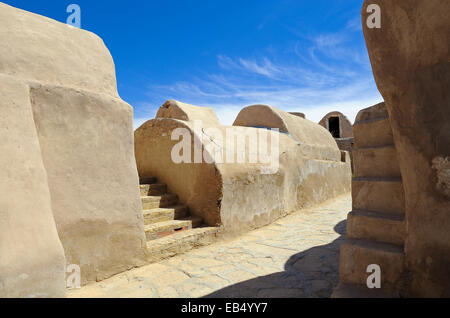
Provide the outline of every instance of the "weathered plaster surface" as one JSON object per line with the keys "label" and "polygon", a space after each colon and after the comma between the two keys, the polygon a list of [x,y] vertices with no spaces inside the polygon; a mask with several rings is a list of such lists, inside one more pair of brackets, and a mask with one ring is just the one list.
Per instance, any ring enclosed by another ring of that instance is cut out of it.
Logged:
{"label": "weathered plaster surface", "polygon": [[376,82],[379,89],[385,100],[391,123],[401,171],[405,194],[407,227],[406,252],[407,279],[410,296],[439,297],[450,295],[450,201],[448,195],[448,167],[446,160],[450,154],[450,114],[449,110],[450,96],[448,88],[450,84],[449,41],[448,37],[450,5],[449,1],[431,0],[400,0],[396,1],[382,0],[366,0],[362,9],[363,22],[367,17],[366,9],[369,4],[378,4],[382,11],[382,29],[370,29],[363,23],[363,29]]}
{"label": "weathered plaster surface", "polygon": [[[132,108],[121,100],[117,92],[114,63],[102,40],[92,33],[0,3],[0,18],[2,25],[0,29],[0,69],[2,96],[2,117],[6,123],[0,127],[2,139],[11,141],[10,147],[28,150],[30,159],[28,163],[23,162],[20,152],[2,151],[2,158],[9,163],[7,178],[0,179],[8,185],[7,195],[2,198],[3,204],[0,219],[1,234],[11,238],[1,240],[0,259],[7,267],[0,267],[0,284],[10,281],[15,272],[9,270],[10,263],[29,277],[2,290],[8,295],[26,296],[35,292],[40,294],[40,288],[46,285],[47,296],[61,296],[65,282],[64,253],[68,264],[80,265],[82,283],[99,280],[144,263],[146,251],[137,171],[134,158]],[[54,277],[49,278],[52,269]],[[20,124],[24,130],[17,129]],[[9,240],[16,238],[14,244]]]}
{"label": "weathered plaster surface", "polygon": [[[257,149],[256,141],[247,140],[245,147],[246,159],[241,163],[237,162],[238,145],[224,142],[220,147],[225,155],[229,149],[234,149],[236,163],[230,163],[214,160],[210,163],[174,163],[171,157],[173,147],[180,141],[171,139],[172,133],[177,128],[187,129],[191,137],[191,160],[195,158],[195,139],[202,148],[211,142],[207,129],[196,131],[195,121],[204,118],[214,118],[208,109],[198,118],[191,116],[188,121],[170,118],[159,118],[149,121],[135,131],[135,152],[140,178],[155,176],[170,186],[170,190],[179,195],[181,202],[188,205],[192,214],[200,216],[211,226],[222,225],[227,233],[239,233],[268,224],[280,217],[300,208],[316,204],[350,191],[351,175],[349,156],[345,155],[345,162],[342,162],[342,155],[331,135],[323,128],[316,124],[297,116],[286,113],[270,106],[259,105],[243,109],[235,122],[241,126],[228,127],[215,124],[212,119],[205,123],[206,128],[213,128],[222,136],[232,133],[238,135],[256,135],[260,129],[252,127],[261,127],[277,128],[285,133],[271,131],[267,133],[267,146],[269,150],[276,137],[279,142],[279,166],[270,174],[263,173],[271,164],[251,163],[248,155],[253,149]],[[184,111],[182,103],[177,103],[177,113],[188,113],[194,106],[189,105]],[[197,114],[201,108],[196,107]]]}
{"label": "weathered plaster surface", "polygon": [[219,297],[224,298],[279,298],[330,297],[333,289],[339,279],[339,248],[345,237],[346,225],[345,219],[351,207],[351,198],[347,194],[324,204],[295,212],[265,227],[248,232],[237,238],[223,240],[213,244],[167,260],[117,275],[104,281],[86,286],[79,290],[69,291],[69,297],[78,298],[96,297],[101,298],[127,298],[131,297],[144,298],[156,298],[160,297],[171,298]]}

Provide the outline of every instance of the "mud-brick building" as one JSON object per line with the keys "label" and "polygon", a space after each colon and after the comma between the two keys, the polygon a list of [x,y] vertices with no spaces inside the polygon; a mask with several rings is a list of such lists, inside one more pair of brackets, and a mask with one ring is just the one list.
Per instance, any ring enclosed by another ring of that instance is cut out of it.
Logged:
{"label": "mud-brick building", "polygon": [[306,119],[306,115],[304,113],[298,112],[290,112],[291,115],[294,115],[300,117],[304,119]]}
{"label": "mud-brick building", "polygon": [[[353,158],[352,153],[354,142],[352,124],[345,115],[340,112],[335,111],[327,114],[318,124],[322,126],[328,130],[332,135],[335,139],[338,146],[340,150],[347,151],[350,153],[351,161],[353,162]],[[351,168],[353,169],[353,163]]]}
{"label": "mud-brick building", "polygon": [[[386,103],[359,112],[354,126],[355,138],[355,177],[353,181],[353,210],[347,219],[347,242],[342,245],[340,263],[340,285],[334,293],[335,297],[434,297],[450,297],[450,94],[448,89],[450,81],[449,44],[448,38],[450,6],[448,1],[428,0],[409,1],[365,0],[362,10],[362,26],[376,84]],[[375,4],[382,8],[382,29],[370,29],[365,22],[370,14],[368,7]],[[371,275],[367,269],[372,265],[378,265],[380,288],[371,288],[367,282]]]}
{"label": "mud-brick building", "polygon": [[[266,225],[285,215],[336,197],[350,191],[351,178],[348,154],[341,152],[327,131],[315,123],[268,106],[259,105],[243,109],[232,127],[221,126],[212,108],[168,102],[158,112],[157,118],[149,121],[133,134],[133,108],[121,99],[118,92],[113,58],[101,38],[92,33],[0,3],[0,112],[0,241],[0,297],[55,298],[66,297],[66,289],[104,280],[114,275],[212,242],[222,230],[230,235]],[[186,154],[192,149],[195,155],[200,150],[200,163],[186,161],[176,165],[171,152],[178,143],[172,140],[172,130],[178,128],[186,132]],[[221,137],[229,134],[233,138],[241,133],[250,142],[218,144]],[[241,160],[243,154],[252,159],[259,152],[259,161]],[[220,160],[220,150],[227,154],[227,160]],[[196,122],[202,122],[204,129],[196,130]]]}

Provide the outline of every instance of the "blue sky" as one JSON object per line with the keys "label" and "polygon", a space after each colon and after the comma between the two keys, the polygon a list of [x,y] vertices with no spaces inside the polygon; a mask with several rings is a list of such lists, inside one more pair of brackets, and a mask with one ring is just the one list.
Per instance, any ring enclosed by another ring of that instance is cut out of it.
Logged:
{"label": "blue sky", "polygon": [[135,111],[135,126],[154,117],[159,107],[168,99],[176,99],[183,102],[214,108],[223,124],[231,124],[241,108],[255,104],[267,104],[289,111],[304,112],[310,120],[317,122],[327,113],[334,110],[342,111],[352,122],[360,109],[374,105],[382,100],[374,81],[362,33],[360,15],[363,0],[225,0],[105,1],[101,0],[43,1],[14,1],[2,0],[8,4],[64,22],[67,18],[66,7],[73,2],[81,6],[82,28],[94,32],[103,38],[115,61],[119,93],[123,99],[132,105]]}

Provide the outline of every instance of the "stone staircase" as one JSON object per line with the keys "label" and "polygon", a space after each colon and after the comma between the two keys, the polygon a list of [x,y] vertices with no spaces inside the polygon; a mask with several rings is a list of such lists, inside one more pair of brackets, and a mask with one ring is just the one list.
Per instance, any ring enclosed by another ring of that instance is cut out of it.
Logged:
{"label": "stone staircase", "polygon": [[149,178],[141,179],[140,191],[143,210],[144,221],[149,261],[154,262],[179,254],[186,252],[195,247],[207,245],[213,242],[218,233],[218,228],[204,226],[202,218],[194,216],[190,216],[189,210],[187,206],[179,204],[178,198],[176,194],[168,193],[167,185],[163,183],[158,183],[156,178]]}
{"label": "stone staircase", "polygon": [[[402,288],[402,278],[404,258],[404,244],[406,235],[404,191],[390,124],[387,111],[383,103],[360,112],[354,126],[355,148],[353,153],[355,174],[352,185],[353,209],[348,215],[347,224],[347,240],[341,245],[340,276],[340,284],[334,293],[332,297],[400,297]],[[367,273],[367,267],[372,264],[378,264],[381,268],[381,289],[371,290],[367,287],[367,279],[371,273]]]}

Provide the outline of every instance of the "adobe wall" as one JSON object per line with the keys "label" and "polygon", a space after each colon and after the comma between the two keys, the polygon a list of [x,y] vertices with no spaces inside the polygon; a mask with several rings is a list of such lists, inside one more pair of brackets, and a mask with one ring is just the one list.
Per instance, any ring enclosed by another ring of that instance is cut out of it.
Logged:
{"label": "adobe wall", "polygon": [[352,124],[351,123],[345,115],[340,112],[330,112],[319,122],[319,126],[320,125],[328,130],[328,122],[329,118],[334,117],[338,117],[340,122],[340,138],[353,138]]}
{"label": "adobe wall", "polygon": [[[9,80],[20,84],[20,96],[12,96],[10,104],[28,106],[28,112],[24,118],[34,135],[30,133],[19,138],[13,130],[4,133],[15,139],[16,145],[39,144],[39,153],[35,151],[36,160],[41,162],[45,171],[34,181],[30,178],[29,182],[35,182],[48,189],[51,199],[51,208],[47,206],[39,212],[44,215],[52,212],[59,239],[53,234],[53,240],[39,246],[43,250],[46,246],[49,252],[36,254],[36,263],[53,262],[53,267],[61,262],[57,257],[52,261],[48,258],[53,248],[55,255],[60,238],[64,251],[67,264],[81,265],[82,283],[99,280],[141,264],[145,259],[145,238],[137,172],[134,158],[132,108],[120,99],[116,87],[114,63],[102,40],[92,33],[71,27],[41,16],[0,4],[0,18],[2,25],[0,32],[0,74]],[[22,190],[18,188],[9,194],[8,203],[11,209],[27,204],[34,205],[36,201],[35,195],[24,197],[15,192]],[[28,227],[31,233],[52,237],[51,225],[43,226],[37,216]],[[26,263],[20,259],[28,256],[17,253],[15,263],[18,268]],[[26,245],[30,251],[35,249],[35,240],[29,240]],[[12,160],[12,171],[20,170],[18,161]],[[9,227],[5,232],[18,231],[16,227]],[[3,258],[4,249],[0,249],[0,259]],[[43,275],[42,282],[51,285]],[[25,284],[16,288],[27,288]]]}
{"label": "adobe wall", "polygon": [[157,113],[156,118],[167,118],[176,119],[184,121],[193,121],[195,120],[202,121],[203,126],[215,126],[220,125],[217,116],[212,108],[208,107],[204,107],[196,106],[188,104],[173,100],[169,100],[164,103],[160,108]]}
{"label": "adobe wall", "polygon": [[334,140],[326,130],[314,123],[310,121],[267,105],[253,105],[245,108],[238,114],[233,126],[256,127],[263,127],[276,129],[291,136],[293,141],[299,143],[307,156],[317,159],[332,160],[340,160],[340,152]]}
{"label": "adobe wall", "polygon": [[169,119],[158,118],[145,123],[135,131],[135,151],[137,166],[140,178],[156,177],[159,181],[168,185],[168,191],[177,194],[181,203],[188,205],[192,215],[201,216],[207,225],[214,226],[220,223],[220,202],[222,195],[222,184],[220,175],[215,164],[203,162],[196,164],[186,163],[174,164],[172,160],[172,150],[180,142],[177,140],[172,140],[172,132],[177,129],[186,129],[189,133],[191,140],[191,159],[195,158],[193,152],[195,140],[199,141],[199,135],[194,133],[193,124],[189,122],[175,119]]}
{"label": "adobe wall", "polygon": [[352,155],[351,153],[353,149],[354,139],[352,138],[340,138],[335,140],[337,144],[339,149],[346,151],[348,151],[350,154],[351,157]]}
{"label": "adobe wall", "polygon": [[[37,134],[34,125],[29,95],[29,86],[11,77],[0,74],[0,110],[2,114],[0,118],[0,137],[2,141],[0,145],[0,186],[0,298],[9,297],[65,297],[65,261],[64,252],[56,228],[52,212],[50,193],[47,181],[47,175],[43,162]],[[3,11],[0,6],[0,18]]]}
{"label": "adobe wall", "polygon": [[[283,117],[273,118],[283,129],[290,130],[298,137],[304,136],[303,143],[284,133],[268,132],[267,139],[269,149],[273,140],[279,140],[280,166],[274,173],[265,174],[270,165],[250,162],[248,155],[255,144],[247,141],[245,151],[247,155],[243,163],[229,163],[213,160],[209,163],[189,163],[175,164],[171,156],[173,148],[180,140],[171,140],[172,132],[178,128],[186,128],[191,136],[191,159],[194,159],[195,139],[206,152],[206,158],[214,159],[213,151],[210,147],[212,143],[219,144],[215,136],[231,134],[252,136],[258,132],[259,128],[215,125],[207,122],[202,129],[196,129],[194,116],[188,121],[170,118],[157,118],[145,123],[135,131],[135,150],[138,169],[141,178],[155,176],[169,186],[170,191],[178,194],[181,202],[189,206],[191,214],[200,216],[211,226],[221,225],[229,233],[239,233],[271,223],[276,219],[300,208],[318,203],[349,191],[351,176],[348,153],[346,163],[341,161],[341,154],[334,141],[323,128],[313,123],[270,107],[261,108],[270,116],[272,111],[276,114],[281,113]],[[235,156],[239,152],[236,143],[232,144],[224,142],[219,148],[226,154],[233,147]],[[319,143],[317,139],[322,134],[327,137]],[[305,128],[296,127],[297,119]],[[259,122],[257,126],[261,126],[266,123]]]}
{"label": "adobe wall", "polygon": [[352,164],[352,171],[354,171],[353,162],[353,145],[354,141],[353,134],[353,128],[351,123],[345,115],[340,112],[330,112],[318,123],[328,131],[329,131],[329,124],[328,120],[332,117],[338,117],[340,125],[340,138],[334,138],[340,150],[344,151],[348,151],[350,153],[350,157]]}
{"label": "adobe wall", "polygon": [[289,112],[290,114],[306,119],[306,115],[304,113],[296,112]]}
{"label": "adobe wall", "polygon": [[[376,83],[386,102],[392,127],[405,193],[407,236],[405,245],[408,291],[408,296],[427,297],[450,297],[450,182],[449,177],[450,163],[450,96],[448,88],[450,84],[449,42],[448,38],[450,6],[448,1],[432,0],[400,0],[396,1],[382,0],[365,0],[362,11],[363,28]],[[381,29],[370,29],[366,26],[367,8],[369,4],[378,4],[381,9]]]}

